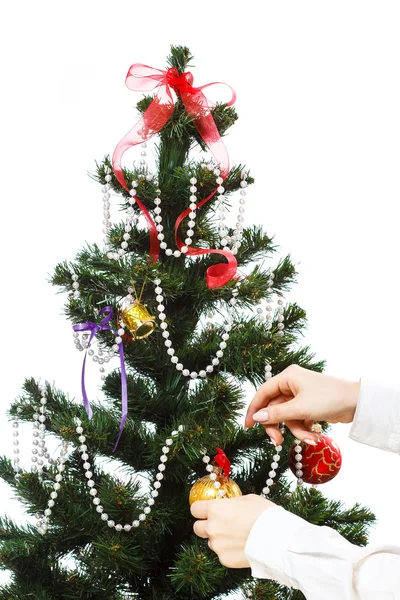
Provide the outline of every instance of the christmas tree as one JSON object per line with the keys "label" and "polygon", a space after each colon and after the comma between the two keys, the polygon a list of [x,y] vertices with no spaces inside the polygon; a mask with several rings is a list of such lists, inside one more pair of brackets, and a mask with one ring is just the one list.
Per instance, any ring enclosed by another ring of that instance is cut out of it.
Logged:
{"label": "christmas tree", "polygon": [[[97,163],[93,177],[101,184],[104,204],[104,247],[86,244],[73,261],[57,265],[51,282],[70,295],[64,311],[74,326],[75,346],[83,354],[82,388],[84,405],[45,381],[26,379],[22,393],[8,411],[14,423],[15,459],[0,459],[0,475],[14,490],[30,515],[36,515],[38,526],[19,527],[5,516],[0,519],[0,565],[12,573],[11,583],[0,588],[0,599],[116,599],[161,600],[216,599],[234,593],[234,597],[263,600],[304,598],[302,594],[269,581],[251,579],[249,569],[232,570],[222,566],[205,541],[195,536],[188,502],[191,486],[222,501],[238,491],[221,470],[221,456],[231,462],[231,476],[243,494],[260,493],[313,523],[332,526],[354,544],[367,544],[366,528],[375,519],[369,510],[357,505],[348,511],[338,502],[326,500],[319,489],[302,487],[303,467],[297,458],[297,487],[286,476],[289,452],[294,440],[288,431],[280,454],[259,425],[246,432],[242,425],[246,381],[257,388],[263,381],[294,363],[321,372],[325,364],[298,342],[306,323],[306,312],[295,303],[284,304],[283,295],[295,281],[296,272],[289,256],[272,263],[277,247],[260,226],[243,227],[243,216],[247,187],[255,182],[245,165],[228,167],[222,137],[238,118],[233,103],[210,105],[187,71],[192,57],[186,47],[172,47],[166,72],[136,64],[126,79],[133,89],[148,91],[160,86],[156,94],[143,96],[136,106],[142,117],[112,155]],[[18,445],[18,422],[33,420],[32,466],[28,472],[21,468]],[[92,358],[98,367],[102,381],[103,400],[92,402],[92,385],[85,380]],[[119,167],[125,149],[138,144],[142,141],[140,162],[129,169]],[[157,132],[156,168],[151,174],[146,159],[146,142]],[[124,220],[113,226],[109,220],[113,194],[119,195]],[[228,227],[226,212],[236,198],[240,198],[236,225]],[[58,459],[48,451],[46,431],[61,444]]]}

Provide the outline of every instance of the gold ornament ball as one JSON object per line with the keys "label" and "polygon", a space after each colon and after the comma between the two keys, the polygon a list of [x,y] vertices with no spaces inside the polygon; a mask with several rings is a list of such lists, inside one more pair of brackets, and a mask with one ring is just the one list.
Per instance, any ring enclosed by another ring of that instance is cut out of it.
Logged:
{"label": "gold ornament ball", "polygon": [[217,499],[219,490],[225,490],[225,495],[221,498],[229,498],[241,496],[242,493],[239,487],[232,479],[225,477],[222,474],[217,476],[216,482],[217,481],[222,485],[218,489],[214,487],[214,480],[210,479],[209,475],[206,476],[197,481],[191,488],[189,496],[189,501],[190,507],[195,501],[202,500],[210,500]]}

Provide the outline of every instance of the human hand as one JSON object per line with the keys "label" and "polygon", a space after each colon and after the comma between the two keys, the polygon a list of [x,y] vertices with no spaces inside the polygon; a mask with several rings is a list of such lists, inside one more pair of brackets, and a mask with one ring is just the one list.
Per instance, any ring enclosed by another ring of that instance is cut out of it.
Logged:
{"label": "human hand", "polygon": [[193,530],[198,536],[209,540],[208,545],[218,556],[220,563],[229,568],[245,568],[250,566],[244,552],[246,542],[253,525],[259,516],[267,509],[275,505],[270,501],[254,494],[244,496],[212,500],[203,500],[194,502],[191,507],[191,514],[198,519],[194,524]]}
{"label": "human hand", "polygon": [[333,423],[348,423],[353,420],[356,407],[358,402],[360,383],[337,378],[314,372],[296,365],[292,365],[276,376],[272,378],[260,387],[249,406],[245,420],[245,427],[251,427],[256,422],[262,423],[267,433],[276,444],[280,444],[283,438],[279,429],[279,423],[284,421],[295,437],[309,444],[315,445],[319,440],[318,434],[311,432],[312,423],[317,420]]}

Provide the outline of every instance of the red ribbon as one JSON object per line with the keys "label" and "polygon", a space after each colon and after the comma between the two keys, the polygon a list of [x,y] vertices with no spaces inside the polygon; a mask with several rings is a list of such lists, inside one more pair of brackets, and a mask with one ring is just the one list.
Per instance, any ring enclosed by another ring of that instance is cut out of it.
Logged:
{"label": "red ribbon", "polygon": [[218,453],[214,458],[215,461],[220,468],[224,470],[224,477],[228,478],[230,473],[231,463],[222,449],[217,447],[216,449]]}
{"label": "red ribbon", "polygon": [[[120,141],[114,151],[112,161],[114,173],[121,186],[129,192],[129,188],[126,183],[121,164],[122,156],[128,148],[148,140],[162,129],[173,113],[174,103],[171,92],[171,87],[181,99],[187,111],[194,119],[194,125],[216,160],[221,172],[221,177],[225,179],[229,171],[229,159],[227,151],[216,126],[210,109],[214,106],[206,97],[202,90],[222,82],[214,82],[197,88],[193,87],[193,76],[189,71],[180,75],[176,68],[170,68],[166,71],[157,69],[143,64],[135,64],[130,67],[125,82],[128,88],[134,91],[150,91],[158,88],[156,96],[142,116],[128,133]],[[192,256],[213,253],[223,254],[229,263],[211,266],[207,271],[206,281],[209,288],[214,288],[222,286],[234,276],[238,264],[232,253],[226,251],[195,248],[189,248],[187,254]],[[148,210],[139,199],[135,197],[136,202],[146,219],[149,228],[150,242],[150,258],[152,262],[157,262],[159,255],[159,243],[156,226]],[[175,225],[175,236],[177,245],[179,249],[184,245],[178,236],[177,231],[181,221],[191,212],[189,208],[180,214]],[[208,197],[197,204],[199,208],[213,197],[217,190],[216,188]],[[231,100],[226,105],[232,106],[237,98],[233,89],[228,86],[232,92]]]}

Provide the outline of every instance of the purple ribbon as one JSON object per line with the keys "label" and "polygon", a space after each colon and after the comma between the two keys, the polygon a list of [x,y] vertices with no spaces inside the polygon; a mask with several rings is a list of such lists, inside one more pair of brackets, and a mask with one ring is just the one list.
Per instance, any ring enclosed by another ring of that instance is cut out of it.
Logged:
{"label": "purple ribbon", "polygon": [[[117,336],[117,332],[111,328],[108,324],[115,314],[111,306],[107,306],[99,311],[99,316],[104,314],[105,316],[99,324],[92,322],[88,322],[72,326],[75,332],[91,331],[88,346],[99,331],[109,330]],[[119,442],[127,417],[128,410],[127,393],[127,382],[124,358],[123,345],[121,341],[118,345],[120,358],[121,372],[122,411],[122,414],[119,434],[113,451],[115,451]],[[87,354],[87,350],[86,350],[83,362],[81,380],[83,400],[84,405],[89,418],[90,420],[93,414],[87,395],[85,385],[85,370]]]}

